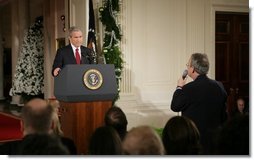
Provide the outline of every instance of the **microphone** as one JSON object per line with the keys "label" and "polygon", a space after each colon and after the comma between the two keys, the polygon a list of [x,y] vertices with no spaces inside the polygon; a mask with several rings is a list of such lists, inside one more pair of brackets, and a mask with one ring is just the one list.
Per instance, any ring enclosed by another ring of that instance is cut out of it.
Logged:
{"label": "microphone", "polygon": [[188,74],[188,70],[184,70],[182,74],[182,79],[184,80]]}
{"label": "microphone", "polygon": [[88,55],[91,62],[91,64],[97,64],[96,53],[91,49]]}

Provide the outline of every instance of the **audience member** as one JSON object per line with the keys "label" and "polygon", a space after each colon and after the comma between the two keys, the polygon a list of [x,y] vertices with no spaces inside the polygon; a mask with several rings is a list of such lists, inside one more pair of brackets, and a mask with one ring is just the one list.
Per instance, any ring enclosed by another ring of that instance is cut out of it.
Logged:
{"label": "audience member", "polygon": [[164,147],[160,137],[159,136],[151,127],[147,126],[140,126],[130,130],[125,137],[123,141],[123,146],[124,154],[129,155],[164,155]]}
{"label": "audience member", "polygon": [[162,134],[162,139],[166,152],[167,155],[196,155],[200,154],[201,149],[199,132],[196,126],[193,121],[186,117],[182,116],[176,116],[169,119],[164,128]]}
{"label": "audience member", "polygon": [[2,147],[1,154],[11,155],[15,155],[19,153],[18,152],[20,148],[20,146],[27,137],[32,135],[34,136],[38,134],[50,134],[52,131],[51,127],[52,125],[53,108],[44,100],[39,98],[34,98],[27,102],[22,109],[21,115],[22,119],[23,133],[24,136],[22,140],[18,141],[7,142],[0,147]]}
{"label": "audience member", "polygon": [[50,134],[32,134],[25,136],[21,143],[17,153],[19,155],[69,155],[69,151],[67,149],[61,142],[59,138],[54,135]]}
{"label": "audience member", "polygon": [[237,107],[239,112],[243,114],[245,107],[245,102],[243,98],[238,98],[237,101]]}
{"label": "audience member", "polygon": [[215,154],[222,155],[248,155],[250,154],[249,147],[249,115],[240,115],[234,117],[225,123],[218,132],[217,145],[215,148]]}
{"label": "audience member", "polygon": [[35,133],[50,133],[51,129],[52,121],[53,110],[51,106],[44,100],[39,98],[35,98],[27,102],[23,108],[22,109],[21,118],[22,116],[23,128],[24,129],[23,132],[24,136]]}
{"label": "audience member", "polygon": [[240,98],[237,99],[236,104],[236,105],[233,109],[233,116],[235,116],[244,114],[248,114],[248,108],[245,103],[245,100],[244,99],[240,97]]}
{"label": "audience member", "polygon": [[123,140],[127,132],[127,126],[128,122],[125,114],[122,110],[122,109],[116,106],[111,107],[107,112],[106,112],[104,121],[106,126],[110,126],[114,128],[118,133],[121,139],[122,140]]}
{"label": "audience member", "polygon": [[52,117],[53,125],[53,132],[57,135],[63,136],[64,134],[61,128],[61,126],[59,118],[59,114],[60,104],[58,100],[54,99],[49,99],[51,100],[47,100],[48,104],[52,107],[53,111]]}
{"label": "audience member", "polygon": [[121,140],[118,134],[115,130],[114,128],[107,126],[104,126],[97,128],[93,134],[92,135],[89,144],[88,154],[91,155],[122,155],[123,153]]}
{"label": "audience member", "polygon": [[213,131],[225,122],[227,118],[226,107],[227,94],[224,88],[222,83],[211,79],[207,77],[207,75],[209,68],[209,63],[207,55],[199,53],[195,53],[191,55],[191,56],[187,64],[188,76],[194,80],[186,85],[186,78],[180,77],[177,83],[177,87],[173,95],[171,105],[171,109],[176,112],[182,112],[182,115],[191,119],[196,125],[200,133],[200,140],[203,149],[202,154],[209,154],[210,147],[211,143],[210,141],[213,136]]}
{"label": "audience member", "polygon": [[61,128],[61,125],[59,119],[59,112],[60,104],[58,100],[48,100],[49,105],[53,108],[52,120],[53,122],[53,133],[56,135],[60,137],[61,141],[65,147],[66,146],[68,149],[70,154],[72,155],[76,155],[77,153],[77,149],[75,144],[73,140],[67,137],[65,137],[63,132]]}

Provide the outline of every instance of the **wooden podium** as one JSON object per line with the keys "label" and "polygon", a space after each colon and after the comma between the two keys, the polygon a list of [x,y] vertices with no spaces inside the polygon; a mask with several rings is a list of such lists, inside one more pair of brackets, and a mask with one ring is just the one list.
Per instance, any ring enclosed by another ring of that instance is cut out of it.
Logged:
{"label": "wooden podium", "polygon": [[54,90],[56,98],[60,103],[61,108],[60,109],[61,115],[60,120],[64,134],[67,137],[71,138],[76,143],[77,149],[78,154],[87,154],[90,138],[95,129],[103,125],[104,125],[104,116],[107,110],[112,106],[112,102],[116,97],[117,93],[117,89],[115,73],[113,65],[98,64],[96,65],[66,65],[57,77],[55,77],[55,83]]}

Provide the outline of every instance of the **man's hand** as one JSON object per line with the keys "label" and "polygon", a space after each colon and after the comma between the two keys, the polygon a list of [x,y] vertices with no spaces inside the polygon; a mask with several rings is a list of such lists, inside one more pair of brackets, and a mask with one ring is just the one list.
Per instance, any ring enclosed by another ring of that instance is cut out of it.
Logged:
{"label": "man's hand", "polygon": [[186,84],[187,78],[187,76],[184,80],[181,76],[178,80],[177,85],[177,86],[182,87]]}
{"label": "man's hand", "polygon": [[56,68],[53,73],[54,76],[57,76],[59,73],[61,69],[60,68]]}

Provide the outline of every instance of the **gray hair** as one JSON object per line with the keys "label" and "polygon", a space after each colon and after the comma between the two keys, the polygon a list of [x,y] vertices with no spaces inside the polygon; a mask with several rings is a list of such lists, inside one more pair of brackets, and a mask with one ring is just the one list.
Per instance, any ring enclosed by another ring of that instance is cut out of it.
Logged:
{"label": "gray hair", "polygon": [[73,26],[69,28],[69,37],[71,37],[73,32],[81,32],[82,33],[81,29],[75,26]]}
{"label": "gray hair", "polygon": [[209,63],[208,58],[206,54],[199,53],[195,53],[191,55],[191,61],[190,63],[192,64],[190,64],[194,69],[196,72],[202,75],[207,74],[209,69]]}
{"label": "gray hair", "polygon": [[135,128],[132,128],[127,134],[123,141],[123,146],[124,154],[129,155],[163,155],[165,154],[165,150],[161,139],[157,133],[156,134],[155,130],[148,126],[139,126]]}

